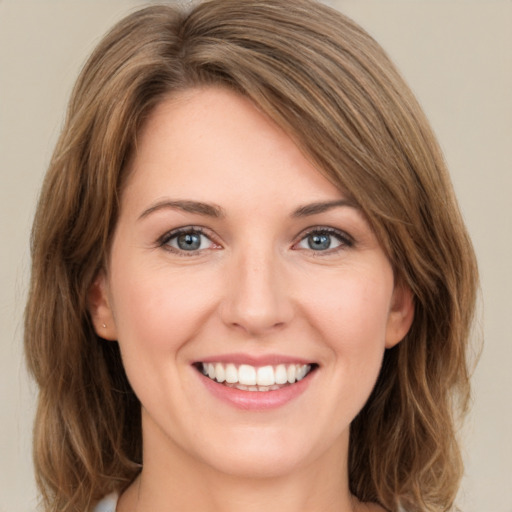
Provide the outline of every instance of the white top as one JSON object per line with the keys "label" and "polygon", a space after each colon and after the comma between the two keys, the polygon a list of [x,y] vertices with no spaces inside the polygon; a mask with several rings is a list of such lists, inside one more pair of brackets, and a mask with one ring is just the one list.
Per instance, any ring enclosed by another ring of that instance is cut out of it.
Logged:
{"label": "white top", "polygon": [[115,493],[113,493],[108,495],[99,502],[95,507],[93,512],[116,512],[116,507],[118,499],[118,495]]}

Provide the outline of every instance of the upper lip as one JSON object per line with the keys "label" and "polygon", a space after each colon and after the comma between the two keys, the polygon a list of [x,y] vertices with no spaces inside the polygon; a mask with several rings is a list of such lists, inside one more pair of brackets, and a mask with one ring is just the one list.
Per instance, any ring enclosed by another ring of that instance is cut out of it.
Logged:
{"label": "upper lip", "polygon": [[314,361],[300,357],[285,355],[275,354],[255,355],[239,353],[231,353],[227,354],[221,354],[210,356],[194,361],[194,364],[203,363],[231,363],[236,365],[240,365],[244,364],[256,367],[267,366],[275,366],[281,364],[300,364],[304,365],[309,364],[314,364]]}

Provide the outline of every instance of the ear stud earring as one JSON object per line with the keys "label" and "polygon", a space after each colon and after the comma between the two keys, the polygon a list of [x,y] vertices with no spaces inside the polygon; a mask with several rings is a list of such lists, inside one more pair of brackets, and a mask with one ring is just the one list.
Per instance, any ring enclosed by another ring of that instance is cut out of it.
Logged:
{"label": "ear stud earring", "polygon": [[102,325],[103,328],[106,328],[107,326],[104,322]]}

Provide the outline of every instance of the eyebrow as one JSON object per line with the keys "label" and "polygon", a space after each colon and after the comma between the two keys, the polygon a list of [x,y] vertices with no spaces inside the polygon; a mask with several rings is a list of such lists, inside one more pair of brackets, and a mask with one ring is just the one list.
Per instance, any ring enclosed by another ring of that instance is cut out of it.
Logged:
{"label": "eyebrow", "polygon": [[[139,220],[144,218],[156,211],[163,209],[176,209],[195,214],[216,218],[221,218],[225,216],[224,210],[218,205],[189,200],[162,200],[143,211],[139,218]],[[300,218],[319,214],[325,212],[334,208],[346,206],[354,208],[359,208],[356,202],[350,199],[343,199],[339,200],[324,202],[317,202],[301,206],[294,211],[291,216],[295,218]]]}
{"label": "eyebrow", "polygon": [[163,209],[176,209],[191,213],[210,217],[219,218],[225,216],[224,210],[217,205],[195,201],[187,200],[163,200],[158,202],[142,212],[143,213],[139,216],[139,220],[144,218],[156,211]]}
{"label": "eyebrow", "polygon": [[343,199],[339,200],[324,202],[317,202],[301,206],[292,213],[292,217],[299,218],[305,217],[318,214],[325,212],[334,208],[346,206],[354,208],[359,209],[358,205],[354,200],[350,199]]}

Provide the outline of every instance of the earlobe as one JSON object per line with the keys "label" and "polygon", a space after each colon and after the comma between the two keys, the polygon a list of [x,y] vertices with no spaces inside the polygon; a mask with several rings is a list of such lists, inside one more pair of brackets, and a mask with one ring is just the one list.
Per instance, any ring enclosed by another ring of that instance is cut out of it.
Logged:
{"label": "earlobe", "polygon": [[91,286],[88,292],[88,307],[96,334],[100,337],[107,340],[117,340],[117,331],[108,293],[108,288],[107,279],[104,272],[100,271]]}
{"label": "earlobe", "polygon": [[408,286],[404,284],[397,284],[393,293],[392,306],[389,314],[387,327],[385,344],[386,348],[392,348],[404,338],[408,332],[412,324],[414,317],[414,298],[412,292]]}

